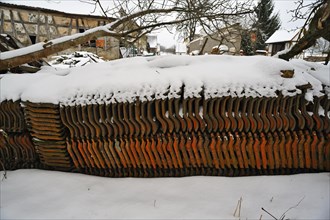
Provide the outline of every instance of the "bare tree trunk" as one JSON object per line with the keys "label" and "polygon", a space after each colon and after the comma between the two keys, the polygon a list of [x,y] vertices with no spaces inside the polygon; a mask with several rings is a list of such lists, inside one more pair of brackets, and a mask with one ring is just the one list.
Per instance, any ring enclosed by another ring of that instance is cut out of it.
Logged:
{"label": "bare tree trunk", "polygon": [[307,31],[305,35],[291,48],[291,50],[284,54],[279,55],[279,58],[289,61],[288,60],[299,54],[304,50],[307,49],[315,44],[317,39],[321,37],[322,35],[321,31],[314,30],[313,32],[311,31]]}
{"label": "bare tree trunk", "polygon": [[208,38],[205,38],[205,40],[200,51],[198,55],[203,55],[203,52],[208,40]]}

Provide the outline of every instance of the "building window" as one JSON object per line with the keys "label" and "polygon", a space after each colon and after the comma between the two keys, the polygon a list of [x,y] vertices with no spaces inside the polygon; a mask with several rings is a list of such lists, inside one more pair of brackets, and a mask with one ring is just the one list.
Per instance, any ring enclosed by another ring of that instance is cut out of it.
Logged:
{"label": "building window", "polygon": [[92,47],[96,47],[96,40],[90,40],[89,44],[91,48]]}

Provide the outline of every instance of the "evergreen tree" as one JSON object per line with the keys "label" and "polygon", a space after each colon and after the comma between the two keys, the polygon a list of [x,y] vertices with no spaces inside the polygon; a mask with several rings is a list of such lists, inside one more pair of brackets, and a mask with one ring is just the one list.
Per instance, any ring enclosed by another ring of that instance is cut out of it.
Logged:
{"label": "evergreen tree", "polygon": [[253,43],[251,41],[251,36],[249,31],[243,31],[242,36],[241,44],[241,48],[243,51],[244,55],[253,55],[254,53]]}
{"label": "evergreen tree", "polygon": [[256,50],[260,49],[261,50],[265,49],[266,45],[265,42],[274,32],[280,28],[280,21],[278,13],[274,14],[273,15],[274,5],[272,0],[260,0],[260,1],[256,8],[255,7],[256,18],[257,18],[255,23],[252,28],[256,31],[257,38],[256,45]]}

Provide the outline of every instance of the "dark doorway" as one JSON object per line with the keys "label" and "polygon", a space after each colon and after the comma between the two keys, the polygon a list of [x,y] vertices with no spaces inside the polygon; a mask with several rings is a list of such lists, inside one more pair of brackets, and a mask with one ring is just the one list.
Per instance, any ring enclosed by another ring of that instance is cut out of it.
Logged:
{"label": "dark doorway", "polygon": [[30,35],[29,36],[29,37],[31,41],[32,44],[35,44],[36,42],[36,36]]}

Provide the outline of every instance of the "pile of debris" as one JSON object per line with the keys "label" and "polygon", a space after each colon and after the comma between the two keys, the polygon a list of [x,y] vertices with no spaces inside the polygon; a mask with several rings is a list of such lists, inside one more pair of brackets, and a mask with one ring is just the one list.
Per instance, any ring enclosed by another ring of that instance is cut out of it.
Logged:
{"label": "pile of debris", "polygon": [[[14,73],[34,73],[40,71],[41,66],[52,66],[58,68],[69,68],[79,66],[84,66],[91,63],[98,63],[105,62],[104,60],[93,53],[84,51],[77,51],[71,54],[65,55],[52,56],[50,63],[43,59],[42,60],[34,61],[9,69],[9,72]],[[12,51],[18,49],[23,48],[23,46],[18,39],[10,35],[6,34],[0,34],[0,51],[3,52]],[[2,70],[0,73],[7,73],[8,70]]]}
{"label": "pile of debris", "polygon": [[84,66],[91,63],[98,63],[105,62],[104,60],[93,53],[84,51],[77,51],[71,54],[67,55],[65,55],[53,56],[51,61],[48,63],[52,66],[58,68],[68,68],[80,66]]}

